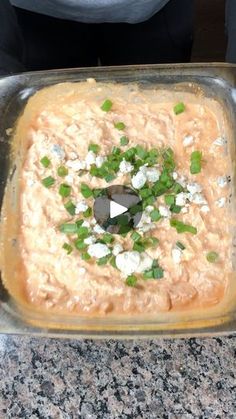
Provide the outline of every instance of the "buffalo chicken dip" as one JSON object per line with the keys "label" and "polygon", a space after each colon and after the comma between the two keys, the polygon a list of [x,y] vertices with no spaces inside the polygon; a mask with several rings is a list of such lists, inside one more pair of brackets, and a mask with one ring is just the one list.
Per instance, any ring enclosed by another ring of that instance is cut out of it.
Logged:
{"label": "buffalo chicken dip", "polygon": [[[129,314],[153,314],[163,311],[207,307],[217,304],[223,298],[231,269],[231,236],[230,232],[228,202],[230,195],[231,170],[224,127],[223,113],[219,104],[200,95],[166,90],[144,90],[134,85],[104,84],[89,79],[82,83],[67,83],[47,88],[37,93],[30,99],[23,115],[19,120],[17,130],[24,132],[27,149],[21,174],[20,215],[20,250],[24,273],[23,277],[28,301],[36,306],[86,315]],[[140,197],[142,204],[142,217],[135,229],[127,229],[125,217],[121,217],[121,234],[112,234],[104,230],[94,217],[94,202],[104,189],[112,185],[123,185],[133,189]]]}

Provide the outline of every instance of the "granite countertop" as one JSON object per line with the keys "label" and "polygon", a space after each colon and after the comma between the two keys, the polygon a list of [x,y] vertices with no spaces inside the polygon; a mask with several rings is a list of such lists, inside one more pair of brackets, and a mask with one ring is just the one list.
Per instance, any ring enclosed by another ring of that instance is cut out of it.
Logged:
{"label": "granite countertop", "polygon": [[0,338],[0,418],[48,419],[73,418],[90,419],[140,419],[174,418],[181,419],[197,418],[206,419],[236,418],[236,337],[193,339],[162,340],[98,341],[84,340],[80,341],[22,337],[8,337],[3,334]]}

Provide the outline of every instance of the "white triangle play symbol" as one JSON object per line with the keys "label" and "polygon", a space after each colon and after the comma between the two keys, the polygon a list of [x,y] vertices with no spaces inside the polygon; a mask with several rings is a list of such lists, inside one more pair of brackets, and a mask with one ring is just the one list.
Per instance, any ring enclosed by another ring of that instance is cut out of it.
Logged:
{"label": "white triangle play symbol", "polygon": [[114,201],[110,201],[110,218],[113,218],[124,213],[128,210],[128,208],[122,205],[121,205]]}

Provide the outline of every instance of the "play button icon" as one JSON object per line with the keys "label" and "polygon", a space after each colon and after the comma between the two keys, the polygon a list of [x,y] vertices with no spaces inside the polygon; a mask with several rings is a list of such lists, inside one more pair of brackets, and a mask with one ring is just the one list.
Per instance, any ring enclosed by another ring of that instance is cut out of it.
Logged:
{"label": "play button icon", "polygon": [[114,185],[101,190],[94,202],[94,216],[97,222],[103,230],[115,234],[124,234],[135,228],[136,228],[142,217],[142,202],[138,194],[132,189],[126,186],[120,185]]}
{"label": "play button icon", "polygon": [[128,211],[128,208],[114,201],[110,201],[110,217],[111,219]]}

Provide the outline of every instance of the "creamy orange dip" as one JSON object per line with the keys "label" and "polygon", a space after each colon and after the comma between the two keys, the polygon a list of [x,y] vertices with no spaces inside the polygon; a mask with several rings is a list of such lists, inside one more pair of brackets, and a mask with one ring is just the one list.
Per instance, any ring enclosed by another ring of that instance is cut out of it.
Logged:
{"label": "creamy orange dip", "polygon": [[[227,203],[230,193],[230,179],[231,169],[224,132],[224,120],[220,106],[214,101],[189,93],[160,90],[142,90],[137,87],[96,83],[93,79],[83,83],[57,85],[38,92],[29,102],[21,119],[27,136],[28,147],[21,176],[20,212],[21,216],[20,249],[25,272],[25,281],[28,299],[33,305],[82,314],[121,314],[154,313],[185,308],[207,307],[216,304],[223,298],[231,268],[231,238]],[[139,193],[145,186],[151,191],[163,172],[163,160],[159,160],[150,167],[144,164],[135,173],[133,162],[123,159],[114,179],[108,181],[90,174],[91,168],[100,168],[115,147],[119,147],[122,153],[138,145],[148,152],[154,148],[161,153],[169,147],[173,150],[175,166],[169,173],[174,184],[144,209],[143,216],[136,230],[141,240],[157,238],[154,244],[137,251],[133,249],[134,243],[129,232],[126,237],[114,235],[111,243],[101,243],[104,234],[88,208],[93,208],[94,196],[85,197],[81,194],[81,183],[86,184],[91,190],[115,184],[134,186]],[[76,249],[77,234],[65,234],[60,229],[61,224],[74,223],[82,218],[88,235],[82,238],[82,249]],[[191,157],[196,150],[201,154],[199,173],[190,174]],[[171,223],[173,219],[192,227],[197,231],[179,233]],[[62,197],[59,192],[61,183],[68,185],[69,197]],[[69,200],[73,204],[75,215],[70,215],[64,206]],[[156,279],[146,273],[153,270],[153,260],[159,270]],[[180,102],[184,102],[184,109],[177,115],[173,108]],[[111,108],[105,112],[101,107],[106,99],[112,102]],[[57,170],[61,166],[67,169],[66,177],[60,177]],[[46,188],[42,181],[49,177],[53,178],[53,184]],[[169,200],[174,199],[177,212],[172,212]],[[88,149],[91,144],[100,146],[96,153]],[[160,218],[154,222],[155,214],[154,210],[159,210]],[[121,145],[121,137],[128,139],[128,144]],[[176,183],[181,187],[173,192],[173,188]],[[104,264],[99,264],[100,258],[104,258]],[[117,122],[122,122],[123,126],[116,126]],[[172,195],[167,201],[165,195]]]}

